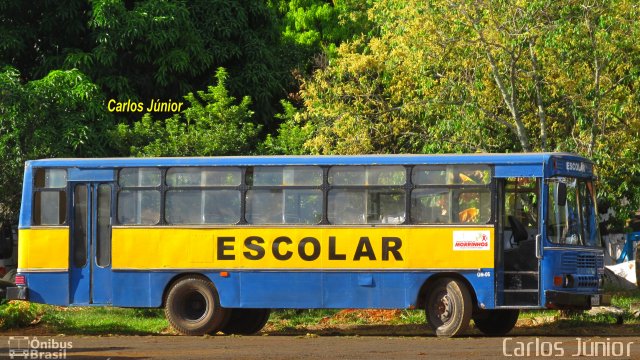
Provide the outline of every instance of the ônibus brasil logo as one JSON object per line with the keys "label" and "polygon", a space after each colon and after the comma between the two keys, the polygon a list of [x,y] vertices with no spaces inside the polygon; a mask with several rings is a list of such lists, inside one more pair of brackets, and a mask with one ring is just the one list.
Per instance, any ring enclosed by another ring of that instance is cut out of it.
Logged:
{"label": "\u00f4nibus brasil logo", "polygon": [[9,355],[10,359],[67,359],[67,350],[71,349],[73,345],[71,341],[60,341],[53,339],[40,340],[36,337],[31,338],[26,336],[13,336],[9,338],[8,343]]}

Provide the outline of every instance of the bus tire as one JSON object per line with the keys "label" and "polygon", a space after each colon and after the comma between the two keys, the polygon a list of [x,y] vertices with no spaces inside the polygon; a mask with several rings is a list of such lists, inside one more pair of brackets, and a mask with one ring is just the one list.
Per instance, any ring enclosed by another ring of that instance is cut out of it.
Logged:
{"label": "bus tire", "polygon": [[446,337],[451,337],[459,335],[466,330],[469,325],[472,314],[473,303],[468,289],[466,285],[458,280],[450,278],[437,279],[427,294],[425,310],[426,319],[428,324],[435,332],[437,336]]}
{"label": "bus tire", "polygon": [[234,334],[239,335],[252,335],[260,331],[264,327],[268,320],[270,315],[270,309],[231,309],[231,313],[228,323],[220,330],[225,334],[230,335]]}
{"label": "bus tire", "polygon": [[519,313],[519,309],[499,309],[495,310],[483,310],[473,317],[476,328],[486,335],[491,336],[503,336],[513,329],[518,319]]}
{"label": "bus tire", "polygon": [[215,333],[224,325],[224,321],[228,319],[227,310],[220,306],[218,294],[216,288],[211,282],[200,277],[191,276],[182,279],[173,284],[168,293],[165,304],[165,314],[167,319],[173,328],[181,334],[193,336],[203,335],[209,333]]}

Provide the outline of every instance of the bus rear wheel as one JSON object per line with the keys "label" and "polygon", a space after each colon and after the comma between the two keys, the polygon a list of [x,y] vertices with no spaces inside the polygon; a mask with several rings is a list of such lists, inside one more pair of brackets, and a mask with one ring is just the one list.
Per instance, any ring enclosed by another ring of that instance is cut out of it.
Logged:
{"label": "bus rear wheel", "polygon": [[519,314],[519,309],[498,309],[496,310],[483,310],[474,316],[474,322],[477,328],[484,334],[490,336],[501,336],[506,334],[513,329],[517,321]]}
{"label": "bus rear wheel", "polygon": [[190,335],[194,336],[217,332],[228,318],[228,310],[221,307],[219,301],[218,293],[214,285],[209,281],[200,277],[191,276],[182,279],[173,284],[168,293],[165,303],[165,314],[167,319],[173,328],[184,335]]}
{"label": "bus rear wheel", "polygon": [[231,309],[231,313],[228,323],[220,330],[224,333],[229,335],[233,334],[240,335],[251,335],[257,333],[264,327],[268,320],[270,315],[270,309]]}
{"label": "bus rear wheel", "polygon": [[450,278],[438,279],[432,286],[427,296],[425,313],[428,325],[434,330],[437,336],[448,337],[458,336],[467,329],[471,318],[473,305],[470,293],[466,285],[458,280]]}

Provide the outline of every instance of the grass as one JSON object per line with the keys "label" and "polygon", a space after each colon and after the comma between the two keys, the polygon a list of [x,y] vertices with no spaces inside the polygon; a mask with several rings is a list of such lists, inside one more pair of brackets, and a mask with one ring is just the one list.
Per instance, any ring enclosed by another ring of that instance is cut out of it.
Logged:
{"label": "grass", "polygon": [[630,309],[631,306],[635,304],[637,306],[640,302],[640,290],[629,290],[623,291],[613,292],[613,296],[612,303],[615,306],[625,309]]}
{"label": "grass", "polygon": [[302,326],[307,326],[311,324],[317,324],[321,322],[325,319],[329,319],[336,314],[339,310],[323,309],[314,309],[302,310],[286,309],[272,312],[269,322],[273,325],[274,329],[279,330],[290,328],[296,328]]}
{"label": "grass", "polygon": [[269,321],[270,329],[276,331],[280,331],[320,326],[325,327],[355,326],[364,325],[425,325],[425,312],[421,310],[355,310],[351,309],[339,310],[316,309],[304,310],[293,310],[292,309],[273,311]]}
{"label": "grass", "polygon": [[[146,335],[172,333],[161,309],[135,309],[104,307],[61,307],[20,302],[2,302],[0,306],[0,329],[22,328],[37,325],[53,333],[92,335],[118,334],[127,335]],[[342,326],[383,325],[425,325],[425,316],[423,310],[334,310],[318,309],[316,310],[279,310],[273,311],[267,327],[270,332],[279,332],[287,330],[324,327],[329,328],[338,328]],[[609,313],[591,315],[585,312],[572,313],[566,316],[557,311],[522,311],[520,317],[523,328],[550,326],[549,322],[553,323],[554,328],[565,329],[599,326],[607,326],[618,323],[620,317]],[[613,305],[623,309],[622,318],[625,324],[640,325],[640,319],[633,314],[640,302],[640,289],[614,293]],[[548,321],[537,321],[537,319],[552,319]]]}
{"label": "grass", "polygon": [[168,330],[168,324],[161,309],[142,309],[99,307],[62,307],[17,301],[0,303],[0,329],[8,330],[36,325],[44,327],[47,331],[72,335],[76,334],[89,335],[119,334],[134,335],[144,335],[159,334]]}
{"label": "grass", "polygon": [[58,333],[91,335],[108,334],[145,335],[162,333],[168,329],[168,324],[161,309],[137,309],[102,307],[89,307],[69,308],[51,307],[43,312],[40,322]]}

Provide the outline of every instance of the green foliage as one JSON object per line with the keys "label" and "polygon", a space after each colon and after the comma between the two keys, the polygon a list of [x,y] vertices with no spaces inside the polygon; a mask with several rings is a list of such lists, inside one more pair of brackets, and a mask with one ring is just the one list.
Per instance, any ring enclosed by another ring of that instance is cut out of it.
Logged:
{"label": "green foliage", "polygon": [[253,112],[249,109],[251,102],[249,97],[244,97],[238,105],[234,104],[235,98],[230,96],[225,86],[228,73],[221,67],[216,74],[217,82],[216,86],[209,86],[207,92],[200,91],[186,95],[185,99],[189,104],[188,108],[166,120],[154,120],[151,114],[145,114],[141,121],[135,122],[132,126],[120,124],[117,130],[117,137],[123,152],[136,156],[202,156],[235,155],[250,153],[255,147],[260,130],[260,126],[253,125],[252,120]]}
{"label": "green foliage", "polygon": [[181,98],[187,92],[205,88],[219,66],[229,70],[228,87],[235,96],[249,95],[255,102],[258,120],[268,124],[279,99],[284,96],[291,80],[289,67],[291,63],[282,46],[275,14],[263,0],[222,0],[185,2],[181,1],[130,1],[98,0],[89,2],[76,0],[48,1],[34,3],[0,0],[0,66],[10,65],[16,68],[29,80],[39,78],[56,69],[79,69],[99,85],[106,95],[121,101],[131,100],[149,103],[151,99],[167,100]]}
{"label": "green foliage", "polygon": [[40,322],[44,325],[52,329],[57,333],[84,335],[118,334],[129,335],[146,335],[159,334],[168,328],[168,324],[161,309],[142,309],[99,307],[84,308],[80,307],[72,308],[63,308],[51,306],[46,306]]}
{"label": "green foliage", "polygon": [[[369,36],[341,43],[335,59],[303,82],[300,93],[305,107],[296,117],[298,127],[310,126],[313,132],[304,145],[308,152],[323,154],[426,152],[470,152],[569,151],[582,154],[594,160],[601,180],[599,195],[611,201],[621,218],[627,218],[630,210],[640,206],[640,157],[636,150],[639,144],[640,112],[637,89],[640,84],[640,53],[634,40],[640,31],[637,20],[639,9],[627,0],[589,2],[589,7],[579,0],[559,3],[548,0],[521,2],[474,2],[380,0],[369,11],[369,19],[373,25]],[[617,203],[624,198],[629,200],[628,206]]]}
{"label": "green foliage", "polygon": [[164,310],[160,308],[133,308],[131,310],[134,316],[138,318],[157,318],[161,319],[164,318]]}
{"label": "green foliage", "polygon": [[305,142],[309,139],[313,131],[311,124],[308,123],[303,126],[295,119],[298,111],[292,104],[286,101],[282,101],[282,105],[284,109],[284,113],[275,116],[282,121],[275,136],[268,134],[266,138],[258,147],[258,153],[272,155],[302,155],[308,153],[304,146]]}
{"label": "green foliage", "polygon": [[25,327],[33,323],[43,312],[42,306],[36,304],[23,301],[13,301],[7,302],[3,301],[0,305],[0,329],[7,329]]}
{"label": "green foliage", "polygon": [[[640,202],[640,91],[639,11],[637,3],[629,0],[555,1],[545,0],[507,2],[388,0],[268,0],[158,1],[72,0],[31,2],[0,1],[0,196],[4,218],[17,215],[22,164],[27,158],[116,155],[106,134],[115,134],[119,154],[134,155],[305,154],[567,151],[583,154],[594,160],[600,179],[599,196],[615,206],[619,225]],[[106,111],[105,98],[138,101],[187,99],[190,108],[163,121],[150,113],[139,119],[136,113],[123,114],[117,131],[108,131],[117,120]],[[225,68],[224,85],[209,86],[219,67]],[[272,117],[286,95],[293,105],[285,102],[283,115]],[[261,135],[267,137],[255,150]]]}
{"label": "green foliage", "polygon": [[104,135],[113,125],[113,117],[104,111],[104,98],[96,85],[78,70],[53,71],[43,78],[23,84],[20,80],[20,75],[16,69],[6,68],[0,75],[0,198],[3,204],[1,218],[16,221],[20,203],[20,193],[24,164],[26,160],[51,157],[81,157],[104,156],[110,152],[109,139]]}
{"label": "green foliage", "polygon": [[54,69],[61,69],[69,52],[88,50],[91,46],[91,38],[88,34],[88,23],[90,15],[89,5],[86,1],[74,0],[25,2],[6,0],[0,0],[0,69],[7,65],[17,68],[25,79],[29,80],[42,78]]}
{"label": "green foliage", "polygon": [[281,30],[284,41],[301,45],[316,51],[321,49],[332,54],[340,43],[354,38],[366,32],[370,27],[366,11],[371,7],[372,1],[352,0],[271,0],[270,5],[277,10],[281,18]]}

